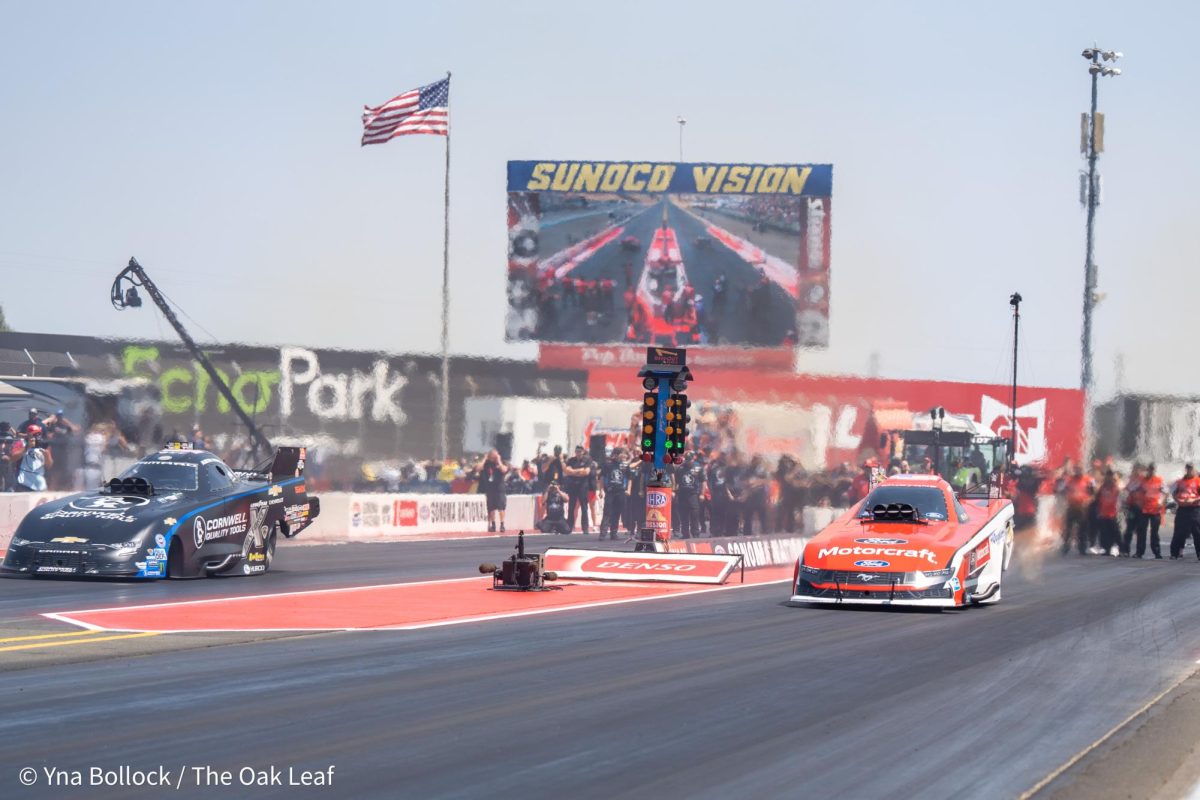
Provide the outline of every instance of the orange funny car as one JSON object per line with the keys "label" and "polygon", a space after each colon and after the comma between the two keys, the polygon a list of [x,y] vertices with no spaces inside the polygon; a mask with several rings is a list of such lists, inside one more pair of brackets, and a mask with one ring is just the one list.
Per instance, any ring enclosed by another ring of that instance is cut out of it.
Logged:
{"label": "orange funny car", "polygon": [[907,606],[950,607],[999,602],[1002,580],[1014,547],[1012,501],[985,493],[981,496],[957,496],[947,482],[937,475],[896,475],[875,485],[866,498],[808,541],[795,570],[791,603],[846,603]]}

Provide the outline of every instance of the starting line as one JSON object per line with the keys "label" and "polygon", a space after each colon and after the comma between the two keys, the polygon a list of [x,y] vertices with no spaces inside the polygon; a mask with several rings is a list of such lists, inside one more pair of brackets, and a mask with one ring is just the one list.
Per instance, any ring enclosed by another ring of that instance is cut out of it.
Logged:
{"label": "starting line", "polygon": [[47,613],[41,616],[93,630],[145,633],[346,631],[359,630],[410,630],[512,618],[739,589],[748,586],[787,583],[791,578],[791,566],[747,570],[745,582],[718,586],[627,583],[566,583],[560,591],[532,592],[492,592],[490,578],[470,578],[290,592]]}

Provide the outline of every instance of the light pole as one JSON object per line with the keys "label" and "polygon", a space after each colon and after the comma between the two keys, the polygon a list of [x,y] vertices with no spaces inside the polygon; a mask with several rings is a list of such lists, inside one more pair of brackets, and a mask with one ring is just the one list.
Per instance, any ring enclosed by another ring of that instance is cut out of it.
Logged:
{"label": "light pole", "polygon": [[677,115],[677,123],[679,126],[679,162],[683,162],[683,131],[684,127],[687,123],[687,120],[681,115]]}
{"label": "light pole", "polygon": [[[1024,300],[1020,293],[1015,292],[1010,297],[1010,304],[1013,309],[1013,364],[1011,394],[1011,408],[1010,449],[1007,461],[1013,461],[1016,457],[1018,441],[1017,414],[1018,401],[1017,397],[1018,387],[1018,344],[1020,313],[1020,303]],[[1008,471],[1007,462],[1003,468]]]}
{"label": "light pole", "polygon": [[1102,50],[1093,47],[1082,50],[1081,55],[1089,61],[1088,71],[1091,76],[1091,98],[1090,113],[1082,116],[1081,125],[1081,148],[1087,160],[1086,206],[1087,210],[1086,234],[1085,281],[1083,297],[1083,325],[1081,339],[1081,386],[1084,396],[1083,458],[1090,458],[1092,445],[1092,397],[1093,389],[1092,316],[1096,301],[1097,276],[1094,258],[1094,220],[1098,202],[1096,164],[1098,154],[1103,151],[1104,116],[1097,113],[1098,78],[1102,76],[1118,76],[1122,70],[1101,62],[1114,62],[1123,55],[1119,52]]}

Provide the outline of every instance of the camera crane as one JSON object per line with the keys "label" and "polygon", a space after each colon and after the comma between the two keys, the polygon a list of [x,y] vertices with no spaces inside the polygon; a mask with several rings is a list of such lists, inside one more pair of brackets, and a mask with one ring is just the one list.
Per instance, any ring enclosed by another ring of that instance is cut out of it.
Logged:
{"label": "camera crane", "polygon": [[260,451],[268,457],[274,449],[269,441],[242,407],[230,388],[179,320],[155,284],[135,258],[131,258],[128,265],[114,280],[111,291],[111,303],[119,310],[129,307],[137,308],[143,304],[137,287],[144,288],[185,345],[194,360],[200,364],[214,385],[246,427],[252,441],[255,458],[259,457]]}

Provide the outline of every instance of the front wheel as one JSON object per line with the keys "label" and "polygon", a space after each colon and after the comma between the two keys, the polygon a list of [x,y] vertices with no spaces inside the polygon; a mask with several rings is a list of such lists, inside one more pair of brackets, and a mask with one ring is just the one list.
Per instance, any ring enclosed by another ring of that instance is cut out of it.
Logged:
{"label": "front wheel", "polygon": [[184,578],[184,564],[183,547],[181,541],[177,538],[172,538],[167,559],[167,572],[166,577],[176,579]]}

